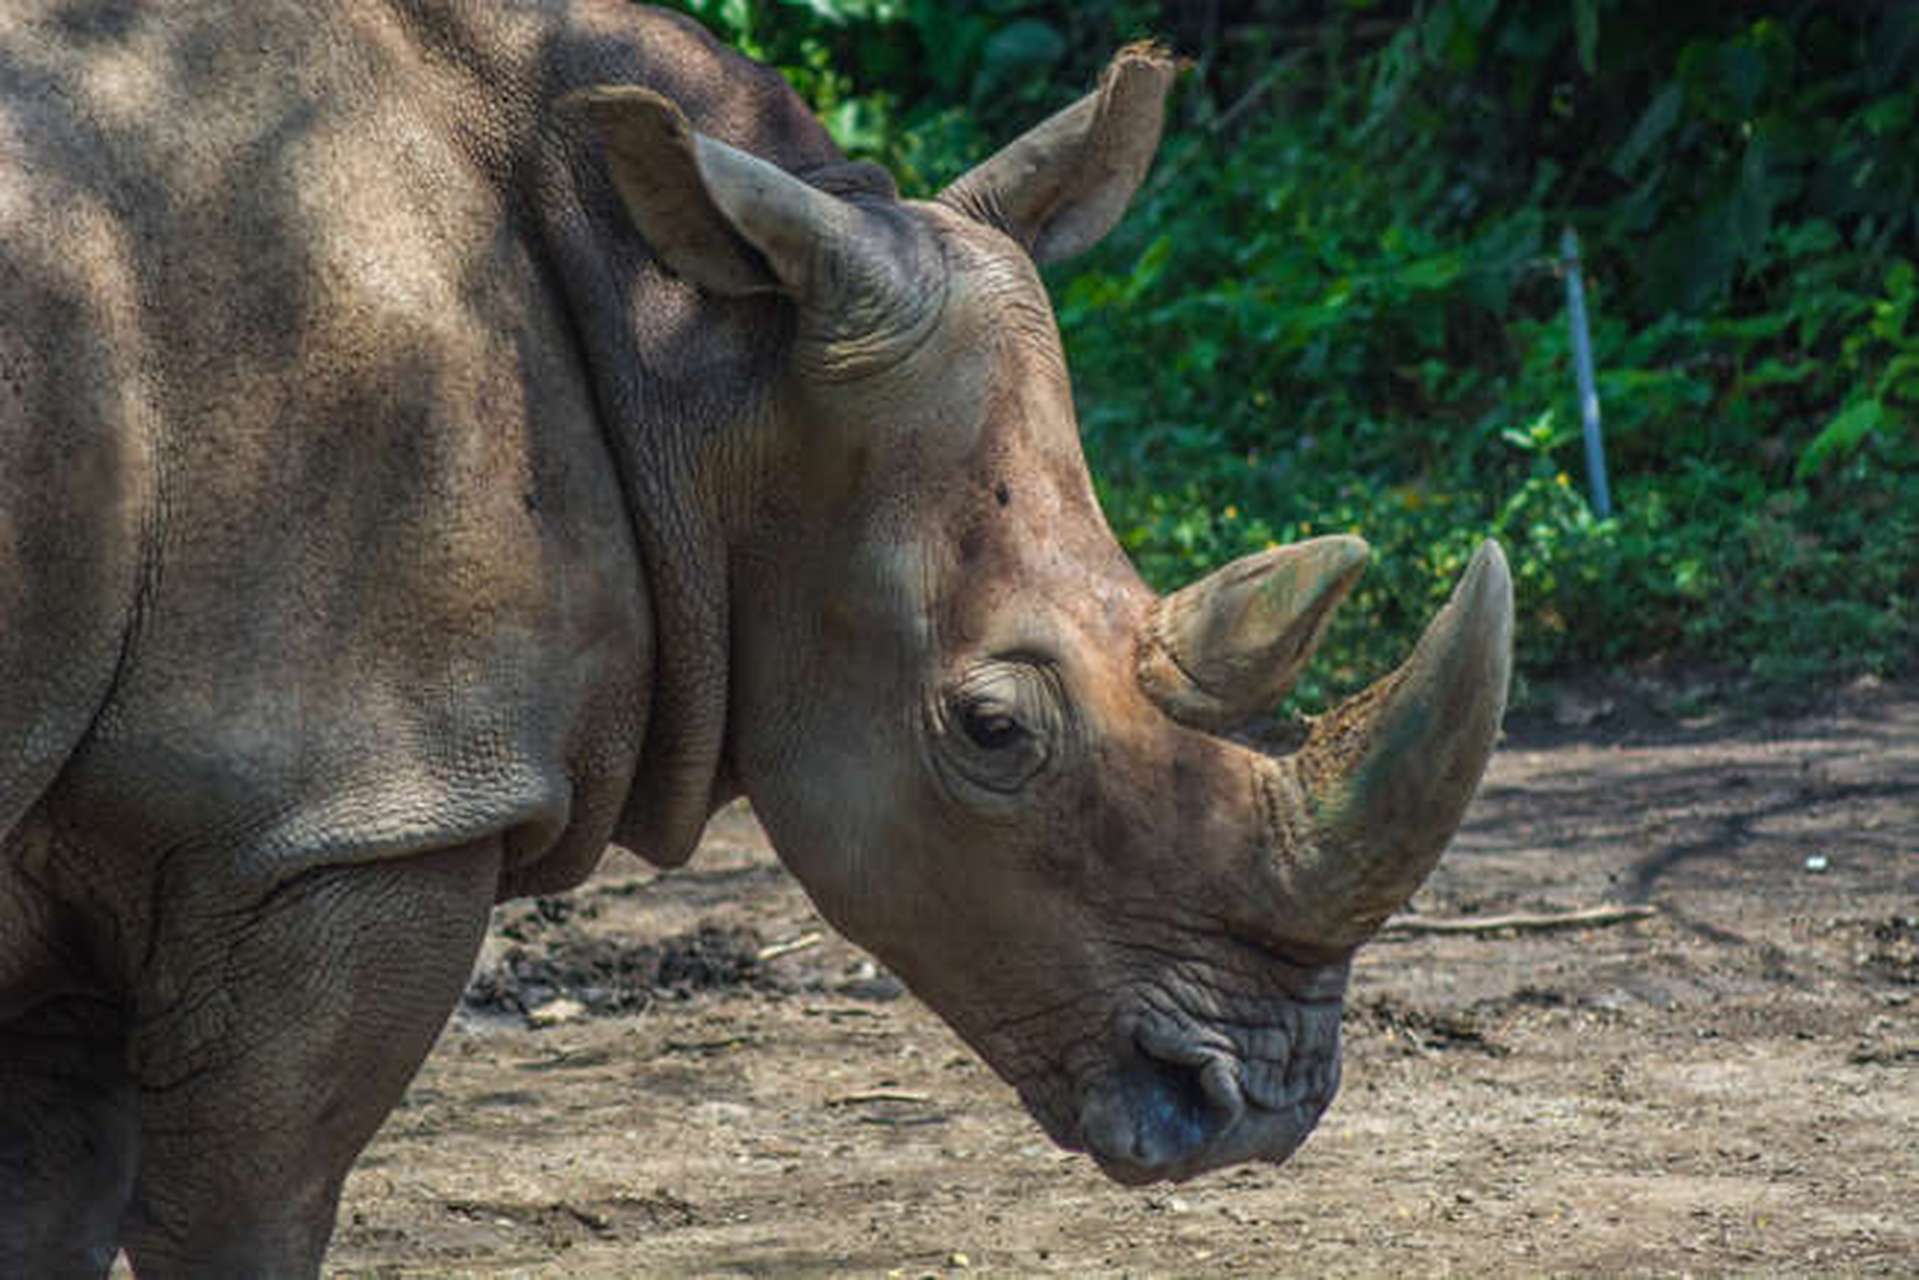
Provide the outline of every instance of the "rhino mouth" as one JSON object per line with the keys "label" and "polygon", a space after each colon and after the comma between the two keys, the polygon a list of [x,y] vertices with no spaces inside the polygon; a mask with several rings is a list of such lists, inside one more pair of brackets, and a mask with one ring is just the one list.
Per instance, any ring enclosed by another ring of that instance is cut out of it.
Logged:
{"label": "rhino mouth", "polygon": [[1338,1001],[1329,1004],[1293,1006],[1273,1025],[1214,1027],[1159,1015],[1127,1020],[1117,1027],[1099,1064],[1071,1083],[1060,1077],[1020,1086],[1022,1101],[1056,1143],[1069,1150],[1085,1151],[1109,1178],[1128,1185],[1187,1180],[1214,1168],[1251,1161],[1283,1162],[1305,1141],[1336,1092],[1339,1078]]}

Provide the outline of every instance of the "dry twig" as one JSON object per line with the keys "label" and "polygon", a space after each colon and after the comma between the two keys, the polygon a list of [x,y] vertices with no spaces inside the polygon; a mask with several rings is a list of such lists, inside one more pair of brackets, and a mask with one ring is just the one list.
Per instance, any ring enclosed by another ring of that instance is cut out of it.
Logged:
{"label": "dry twig", "polygon": [[820,944],[824,936],[818,932],[809,932],[791,940],[769,944],[759,949],[755,957],[758,962],[763,963],[780,957],[809,949]]}
{"label": "dry twig", "polygon": [[1408,915],[1392,918],[1378,931],[1381,938],[1445,934],[1475,935],[1507,931],[1520,932],[1537,932],[1568,928],[1597,927],[1647,918],[1657,914],[1657,908],[1649,905],[1606,905],[1565,912],[1541,913],[1521,913],[1491,916],[1442,918]]}
{"label": "dry twig", "polygon": [[896,1090],[875,1090],[838,1096],[827,1100],[827,1107],[838,1107],[877,1103],[924,1104],[931,1101],[930,1095]]}

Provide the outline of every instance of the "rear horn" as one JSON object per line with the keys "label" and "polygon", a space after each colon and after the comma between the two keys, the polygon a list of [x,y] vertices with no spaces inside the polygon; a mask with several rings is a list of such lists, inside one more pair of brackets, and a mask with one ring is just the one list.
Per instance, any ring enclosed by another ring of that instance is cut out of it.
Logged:
{"label": "rear horn", "polygon": [[1371,554],[1366,543],[1358,537],[1339,535],[1314,539],[1241,558],[1158,602],[1149,619],[1140,653],[1140,684],[1166,714],[1184,724],[1210,732],[1222,732],[1276,708],[1311,656],[1332,614],[1362,572]]}

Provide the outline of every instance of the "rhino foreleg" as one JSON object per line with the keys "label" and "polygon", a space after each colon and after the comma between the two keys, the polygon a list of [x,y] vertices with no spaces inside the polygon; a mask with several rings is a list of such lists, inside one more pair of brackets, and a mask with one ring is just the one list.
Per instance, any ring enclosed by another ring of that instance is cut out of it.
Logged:
{"label": "rhino foreleg", "polygon": [[216,907],[188,908],[158,941],[162,951],[142,987],[130,1058],[141,1092],[141,1156],[123,1242],[139,1275],[309,1275],[318,1273],[346,1172],[412,1078],[462,990],[485,929],[501,863],[499,845],[492,841],[394,861],[319,869],[282,885],[264,902],[237,917]]}

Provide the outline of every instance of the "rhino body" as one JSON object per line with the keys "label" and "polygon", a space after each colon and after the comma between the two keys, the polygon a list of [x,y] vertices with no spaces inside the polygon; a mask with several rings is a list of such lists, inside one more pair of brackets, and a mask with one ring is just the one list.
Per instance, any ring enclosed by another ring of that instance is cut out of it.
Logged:
{"label": "rhino body", "polygon": [[1353,538],[1276,549],[1161,601],[1139,582],[1099,516],[1075,434],[1063,360],[1034,264],[1083,249],[1116,220],[1155,148],[1170,61],[1148,48],[1123,52],[1096,90],[927,203],[900,202],[883,172],[846,161],[785,85],[680,18],[616,3],[70,3],[0,10],[0,1274],[100,1274],[123,1246],[140,1274],[310,1274],[323,1256],[345,1171],[401,1093],[458,996],[496,899],[576,885],[614,841],[666,866],[687,858],[712,808],[743,791],[824,913],[888,962],[1011,1082],[1049,1133],[1132,1182],[1291,1153],[1337,1087],[1337,1019],[1350,952],[1431,868],[1479,778],[1504,703],[1510,607],[1504,564],[1489,547],[1406,668],[1325,720],[1298,756],[1269,761],[1217,734],[1279,697],[1365,556]]}

